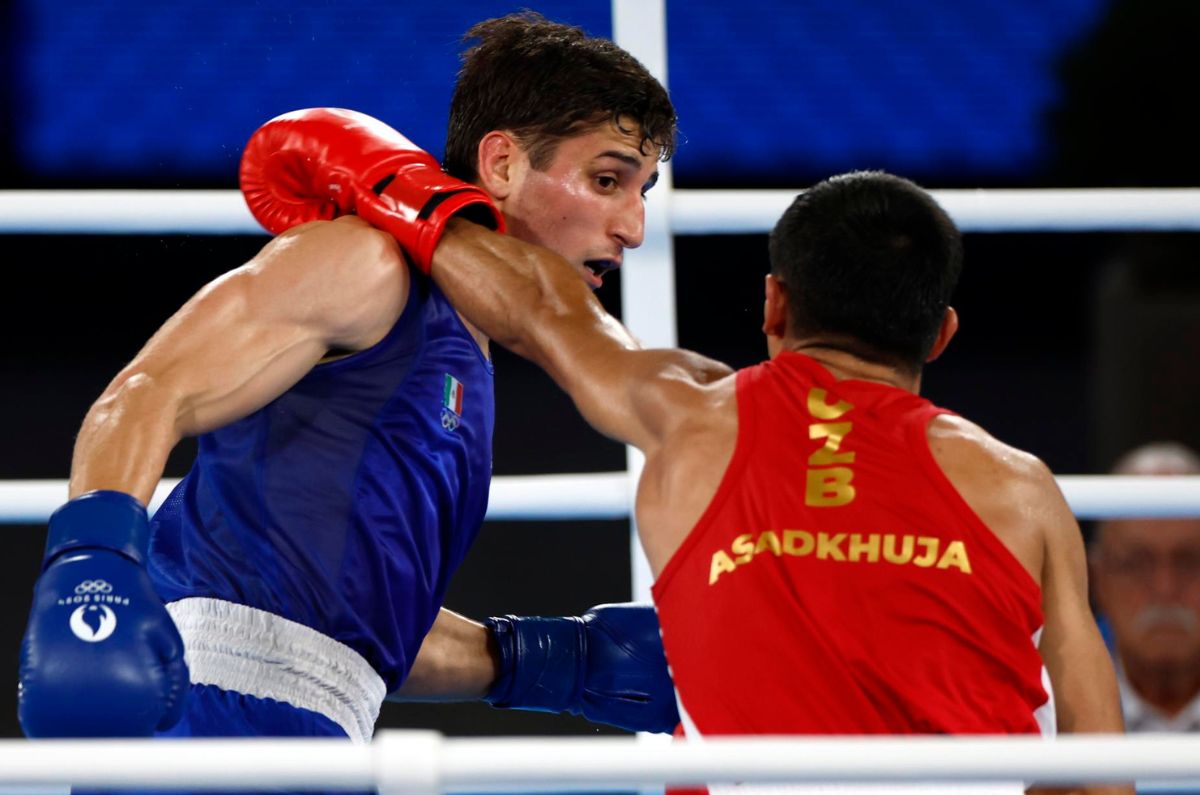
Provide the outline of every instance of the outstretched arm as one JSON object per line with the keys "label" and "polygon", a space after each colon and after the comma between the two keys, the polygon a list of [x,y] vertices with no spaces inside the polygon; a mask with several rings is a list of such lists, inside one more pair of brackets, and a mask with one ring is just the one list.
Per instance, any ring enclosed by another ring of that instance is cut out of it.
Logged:
{"label": "outstretched arm", "polygon": [[260,199],[273,195],[257,190],[258,177],[286,171],[290,210],[295,204],[313,212],[338,214],[352,211],[396,237],[415,266],[430,273],[458,310],[481,331],[542,366],[574,400],[587,420],[602,432],[646,450],[660,439],[696,386],[730,371],[697,355],[676,351],[643,351],[625,329],[601,308],[566,261],[544,249],[488,232],[474,223],[503,230],[503,217],[480,188],[446,176],[434,159],[382,122],[352,111],[316,108],[278,116],[256,133],[247,149],[252,168],[243,163],[243,187],[251,173],[248,201],[257,216],[272,229],[277,214],[260,212]]}
{"label": "outstretched arm", "polygon": [[645,450],[654,446],[680,415],[679,408],[696,395],[696,388],[733,372],[725,365],[683,350],[644,350],[635,338],[607,312],[567,262],[546,249],[484,230],[476,225],[455,219],[433,255],[431,275],[458,311],[493,340],[540,366],[570,395],[586,420],[602,433]]}
{"label": "outstretched arm", "polygon": [[499,708],[573,714],[633,731],[672,732],[679,720],[655,611],[650,604],[625,603],[595,606],[579,617],[502,616],[480,624],[443,608],[426,637],[404,684],[387,698],[393,701],[457,701],[482,699]]}
{"label": "outstretched arm", "polygon": [[332,348],[358,350],[380,340],[402,310],[408,289],[408,270],[394,240],[354,217],[298,227],[275,238],[251,261],[207,285],[170,318],[108,386],[86,415],[74,449],[70,489],[71,497],[96,489],[121,490],[146,504],[160,478],[169,452],[182,437],[214,429],[244,416],[269,402],[295,383]]}

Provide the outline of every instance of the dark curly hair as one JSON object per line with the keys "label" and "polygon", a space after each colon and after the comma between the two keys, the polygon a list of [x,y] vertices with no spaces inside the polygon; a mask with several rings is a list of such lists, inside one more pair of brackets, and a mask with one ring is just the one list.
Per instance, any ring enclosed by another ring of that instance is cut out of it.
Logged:
{"label": "dark curly hair", "polygon": [[547,167],[560,140],[609,120],[624,132],[640,131],[642,152],[648,154],[657,147],[659,159],[667,160],[675,150],[676,114],[666,90],[634,57],[607,39],[589,37],[579,28],[549,21],[532,11],[479,22],[468,31],[463,42],[477,41],[465,51],[451,105],[444,166],[447,172],[468,182],[477,179],[477,148],[484,135],[493,130],[509,130],[519,139],[535,168]]}

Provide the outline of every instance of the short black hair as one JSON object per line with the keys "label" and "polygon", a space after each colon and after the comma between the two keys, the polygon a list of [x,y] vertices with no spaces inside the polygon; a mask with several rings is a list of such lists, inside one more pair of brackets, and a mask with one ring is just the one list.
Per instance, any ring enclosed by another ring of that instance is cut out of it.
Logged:
{"label": "short black hair", "polygon": [[626,132],[640,131],[643,154],[657,148],[659,160],[667,160],[673,152],[676,138],[676,114],[665,88],[632,56],[608,39],[587,36],[580,28],[549,21],[532,11],[479,22],[468,31],[463,41],[477,41],[465,51],[451,104],[444,168],[451,174],[468,182],[477,179],[477,149],[484,135],[493,130],[509,130],[522,142],[535,168],[543,168],[551,161],[558,141],[610,121]]}
{"label": "short black hair", "polygon": [[831,177],[798,195],[769,236],[771,272],[783,283],[789,303],[790,334],[797,337],[823,335],[836,337],[856,355],[919,372],[933,345],[962,268],[962,237],[952,220],[927,192],[908,180],[880,171],[862,171]]}

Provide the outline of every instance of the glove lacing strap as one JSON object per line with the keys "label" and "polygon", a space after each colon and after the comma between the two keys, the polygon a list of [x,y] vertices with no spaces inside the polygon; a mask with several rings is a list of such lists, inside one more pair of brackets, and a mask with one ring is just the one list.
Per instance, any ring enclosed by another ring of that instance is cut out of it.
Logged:
{"label": "glove lacing strap", "polygon": [[192,683],[214,686],[259,698],[268,698],[322,714],[342,727],[355,743],[369,742],[387,689],[383,680],[362,656],[351,648],[304,625],[252,607],[218,599],[193,597],[166,604],[183,640]]}

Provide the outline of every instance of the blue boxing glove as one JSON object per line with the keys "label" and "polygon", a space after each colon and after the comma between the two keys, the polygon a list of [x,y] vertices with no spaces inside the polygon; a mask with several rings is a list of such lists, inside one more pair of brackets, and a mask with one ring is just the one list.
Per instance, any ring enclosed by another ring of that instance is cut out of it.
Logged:
{"label": "blue boxing glove", "polygon": [[189,682],[182,639],[144,569],[150,535],[146,510],[133,496],[115,491],[93,491],[69,501],[51,516],[43,572],[35,586],[33,606],[20,654],[19,719],[27,737],[147,736],[176,724],[182,715]]}
{"label": "blue boxing glove", "polygon": [[673,685],[668,670],[654,607],[644,604],[610,604],[593,607],[581,617],[493,617],[484,622],[493,634],[499,658],[499,674],[485,700],[496,707],[581,715],[590,721],[608,724],[633,731],[672,732],[679,721]]}

